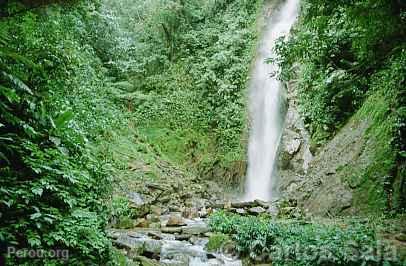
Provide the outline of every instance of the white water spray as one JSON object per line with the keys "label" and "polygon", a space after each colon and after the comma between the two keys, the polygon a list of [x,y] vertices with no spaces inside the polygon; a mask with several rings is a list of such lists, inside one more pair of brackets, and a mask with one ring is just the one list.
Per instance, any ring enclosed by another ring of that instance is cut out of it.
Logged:
{"label": "white water spray", "polygon": [[267,19],[266,25],[252,71],[249,89],[250,95],[250,114],[252,123],[251,126],[248,153],[248,173],[245,191],[245,200],[250,200],[259,199],[268,201],[273,198],[272,191],[276,177],[274,171],[275,162],[283,124],[282,109],[282,84],[276,78],[270,75],[278,70],[278,66],[272,63],[268,64],[264,60],[275,57],[273,49],[277,39],[288,34],[296,19],[299,7],[299,0],[286,0],[277,11]]}

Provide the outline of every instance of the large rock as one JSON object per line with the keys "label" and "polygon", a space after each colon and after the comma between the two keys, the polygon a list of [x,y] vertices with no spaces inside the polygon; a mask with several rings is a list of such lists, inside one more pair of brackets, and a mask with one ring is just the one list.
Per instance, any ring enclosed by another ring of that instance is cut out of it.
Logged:
{"label": "large rock", "polygon": [[253,207],[249,209],[248,210],[249,213],[251,214],[258,215],[266,212],[266,211],[263,207],[257,206],[259,207]]}
{"label": "large rock", "polygon": [[182,226],[186,225],[186,224],[183,218],[181,213],[171,213],[169,217],[169,219],[166,224],[166,226],[170,227],[175,226]]}
{"label": "large rock", "polygon": [[182,227],[182,233],[188,235],[201,235],[210,231],[209,227],[205,224],[202,223],[202,224],[189,225],[189,226]]}

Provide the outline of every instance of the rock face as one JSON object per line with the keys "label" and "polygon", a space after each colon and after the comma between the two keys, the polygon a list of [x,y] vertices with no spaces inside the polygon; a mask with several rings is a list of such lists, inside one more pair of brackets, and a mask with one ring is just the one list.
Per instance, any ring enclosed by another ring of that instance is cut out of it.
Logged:
{"label": "rock face", "polygon": [[[394,192],[396,184],[391,188],[385,188],[385,175],[391,175],[389,166],[391,158],[382,158],[382,153],[387,152],[379,146],[385,145],[380,134],[384,135],[377,127],[376,123],[369,116],[362,113],[363,108],[358,112],[338,131],[334,137],[316,151],[312,150],[310,146],[310,137],[297,110],[296,97],[294,90],[296,84],[288,84],[288,105],[285,126],[279,150],[278,169],[278,191],[281,199],[293,199],[301,209],[308,213],[316,215],[333,215],[352,214],[362,212],[380,212],[396,201]],[[366,101],[367,109],[375,109],[374,102]]]}

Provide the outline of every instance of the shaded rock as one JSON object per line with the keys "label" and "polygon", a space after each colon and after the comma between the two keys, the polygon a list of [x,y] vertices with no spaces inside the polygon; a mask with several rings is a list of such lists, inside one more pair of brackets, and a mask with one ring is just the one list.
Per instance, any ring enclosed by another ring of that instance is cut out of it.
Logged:
{"label": "shaded rock", "polygon": [[264,208],[265,208],[265,209],[269,207],[270,203],[262,200],[257,199],[253,201],[255,202],[253,203],[258,204],[256,205]]}
{"label": "shaded rock", "polygon": [[267,211],[262,207],[258,206],[259,207],[253,207],[249,209],[248,210],[249,213],[256,215],[262,214],[263,213]]}
{"label": "shaded rock", "polygon": [[184,241],[188,241],[191,237],[191,235],[182,234],[180,235],[175,235],[175,240]]}

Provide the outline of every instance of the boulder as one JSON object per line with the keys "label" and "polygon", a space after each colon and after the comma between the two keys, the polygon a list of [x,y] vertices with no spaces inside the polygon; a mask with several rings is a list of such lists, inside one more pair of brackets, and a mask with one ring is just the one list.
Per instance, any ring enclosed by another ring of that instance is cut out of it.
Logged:
{"label": "boulder", "polygon": [[251,214],[258,215],[266,212],[266,211],[263,207],[257,206],[259,207],[253,207],[248,209],[248,212]]}
{"label": "boulder", "polygon": [[183,218],[181,213],[171,213],[169,217],[169,219],[166,224],[166,226],[170,226],[168,227],[174,226],[174,227],[178,226],[182,226],[186,225],[186,224]]}
{"label": "boulder", "polygon": [[182,228],[180,227],[162,227],[161,230],[162,233],[173,234],[180,233],[182,232]]}
{"label": "boulder", "polygon": [[183,234],[192,235],[200,235],[206,233],[210,231],[209,227],[205,224],[195,224],[197,225],[193,225],[182,227],[182,232]]}

